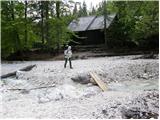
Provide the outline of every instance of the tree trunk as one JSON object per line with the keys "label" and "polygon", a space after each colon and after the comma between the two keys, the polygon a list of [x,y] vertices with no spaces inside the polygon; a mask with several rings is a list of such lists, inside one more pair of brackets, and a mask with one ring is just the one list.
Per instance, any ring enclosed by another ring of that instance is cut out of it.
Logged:
{"label": "tree trunk", "polygon": [[44,1],[41,1],[41,34],[42,44],[44,44]]}
{"label": "tree trunk", "polygon": [[[56,15],[59,20],[60,18],[60,1],[56,1]],[[57,45],[57,53],[59,54],[60,45],[60,41],[59,37],[60,39],[59,34],[60,30],[59,32],[59,27],[56,29],[58,29],[57,32],[58,30],[57,34],[58,38]]]}
{"label": "tree trunk", "polygon": [[107,24],[106,26],[107,14],[106,5],[106,1],[104,0],[104,34],[105,44],[106,48],[108,44],[107,41],[107,29],[106,31]]}
{"label": "tree trunk", "polygon": [[14,4],[12,0],[11,2],[11,12],[12,20],[16,19],[15,18],[14,15]]}
{"label": "tree trunk", "polygon": [[27,38],[28,40],[28,36],[27,33],[28,33],[27,28],[27,8],[28,4],[26,0],[25,2],[25,47],[27,47],[27,40],[28,42]]}
{"label": "tree trunk", "polygon": [[46,38],[48,45],[50,45],[49,32],[49,21],[48,23],[49,17],[49,13],[48,15],[49,9],[49,1],[45,1],[46,5],[45,3],[45,9],[46,13],[45,14],[46,20],[45,24],[46,22],[45,28],[46,26]]}
{"label": "tree trunk", "polygon": [[[16,34],[15,45],[14,51],[15,50],[16,51],[20,51],[21,53],[20,49],[21,51],[20,47],[21,48],[20,44],[20,40],[19,36],[16,25],[13,29],[13,33]],[[11,11],[12,21],[16,20],[15,19],[14,10],[14,1],[11,1]]]}

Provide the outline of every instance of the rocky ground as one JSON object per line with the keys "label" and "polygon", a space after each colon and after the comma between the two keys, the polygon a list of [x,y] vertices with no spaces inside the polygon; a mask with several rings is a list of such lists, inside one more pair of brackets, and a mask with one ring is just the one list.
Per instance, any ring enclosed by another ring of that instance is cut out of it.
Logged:
{"label": "rocky ground", "polygon": [[[68,66],[65,70],[63,67],[64,61],[42,61],[22,62],[6,63],[2,63],[2,69],[1,74],[4,74],[13,71],[17,70],[27,65],[36,64],[36,66],[30,71],[25,72],[17,71],[16,77],[8,78],[0,80],[0,93],[2,98],[1,103],[2,108],[0,112],[0,116],[4,118],[67,118],[135,118],[158,118],[159,114],[159,93],[158,89],[159,69],[159,63],[158,59],[135,59],[140,58],[140,54],[135,56],[107,57],[97,58],[93,58],[82,60],[74,60],[73,65],[74,69],[70,69]],[[104,92],[96,85],[94,85],[88,80],[89,72],[95,72],[107,85],[108,90]],[[76,81],[72,81],[76,78],[83,78]]]}

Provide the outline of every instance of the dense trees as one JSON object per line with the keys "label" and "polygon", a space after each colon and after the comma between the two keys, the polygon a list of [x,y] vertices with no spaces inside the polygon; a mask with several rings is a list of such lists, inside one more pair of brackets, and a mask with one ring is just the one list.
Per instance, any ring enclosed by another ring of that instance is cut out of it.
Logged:
{"label": "dense trees", "polygon": [[[111,39],[110,39],[108,44],[110,44],[109,47],[121,47],[126,46],[130,47],[132,46],[147,47],[147,48],[151,47],[153,48],[158,47],[159,22],[159,10],[158,1],[108,1],[106,7],[107,11],[107,15],[109,14],[116,13],[117,17],[108,33]],[[100,3],[97,9],[97,15],[104,15],[104,2]],[[152,47],[151,45],[152,43]]]}
{"label": "dense trees", "polygon": [[68,24],[74,19],[78,17],[86,16],[91,15],[106,15],[105,19],[107,19],[108,14],[116,13],[117,17],[112,26],[107,32],[108,32],[106,36],[111,38],[106,42],[109,47],[118,47],[129,46],[129,44],[136,46],[146,46],[148,47],[152,45],[154,47],[157,45],[159,29],[158,26],[159,25],[158,14],[159,10],[158,1],[107,1],[106,6],[102,1],[97,7],[93,6],[88,12],[86,2],[81,3],[75,2],[72,0],[68,1],[67,3],[60,0],[50,1],[29,1],[1,1],[1,52],[3,59],[11,54],[17,52],[22,54],[24,51],[29,50],[33,48],[38,47],[49,50],[59,50],[63,45],[69,43],[72,39],[71,35],[76,35],[67,28]]}
{"label": "dense trees", "polygon": [[28,13],[26,13],[24,4],[20,3],[16,1],[4,1],[2,2],[1,3],[2,10],[1,13],[1,36],[1,42],[2,56],[7,56],[11,53],[15,53],[13,52],[18,51],[20,52],[28,47],[29,49],[31,46],[31,44],[30,43],[35,40],[36,36],[33,32],[32,28],[32,24],[31,21],[27,20],[26,15]]}
{"label": "dense trees", "polygon": [[[158,37],[159,32],[158,27],[159,23],[158,22],[158,9],[159,11],[158,1],[145,1],[137,2],[139,1],[133,2],[114,2],[114,4],[118,9],[118,24],[116,25],[121,25],[120,28],[124,28],[120,30],[123,31],[122,37],[125,35],[126,40],[130,40],[136,44],[137,45],[143,45],[142,43],[144,40],[145,39],[149,38],[149,36],[157,35]],[[146,44],[148,41],[145,40]],[[158,38],[157,39],[158,41]]]}
{"label": "dense trees", "polygon": [[82,11],[82,16],[87,16],[88,15],[87,10],[87,6],[85,2],[83,2]]}
{"label": "dense trees", "polygon": [[69,30],[67,28],[69,21],[70,23],[73,18],[71,13],[69,16],[69,11],[64,11],[64,9],[62,8],[70,9],[70,6],[68,6],[64,3],[61,1],[9,1],[1,1],[1,14],[2,22],[1,20],[2,30],[1,28],[2,34],[2,39],[1,45],[2,53],[2,57],[6,57],[15,52],[21,53],[34,47],[40,47],[44,49],[52,50],[54,49],[58,49],[62,46],[60,45],[66,44],[71,40],[70,36],[74,34]]}

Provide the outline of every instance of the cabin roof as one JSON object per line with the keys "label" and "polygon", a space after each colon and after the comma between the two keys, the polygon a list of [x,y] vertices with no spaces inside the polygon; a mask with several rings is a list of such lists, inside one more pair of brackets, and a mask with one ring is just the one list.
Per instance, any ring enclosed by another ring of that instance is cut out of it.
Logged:
{"label": "cabin roof", "polygon": [[[75,19],[69,24],[68,28],[71,30],[76,32],[77,30],[77,32],[80,31],[95,30],[100,29],[104,29],[104,16],[86,16],[88,17],[83,17],[77,18],[75,21]],[[109,14],[106,20],[106,28],[108,28],[113,20],[115,18],[116,14],[111,14],[110,16]]]}

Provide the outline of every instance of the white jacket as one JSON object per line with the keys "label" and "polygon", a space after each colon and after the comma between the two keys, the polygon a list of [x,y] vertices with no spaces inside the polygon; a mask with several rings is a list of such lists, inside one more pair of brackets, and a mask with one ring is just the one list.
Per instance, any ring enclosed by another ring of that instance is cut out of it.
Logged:
{"label": "white jacket", "polygon": [[68,49],[64,51],[64,54],[65,58],[71,58],[72,56],[72,50],[70,49]]}

